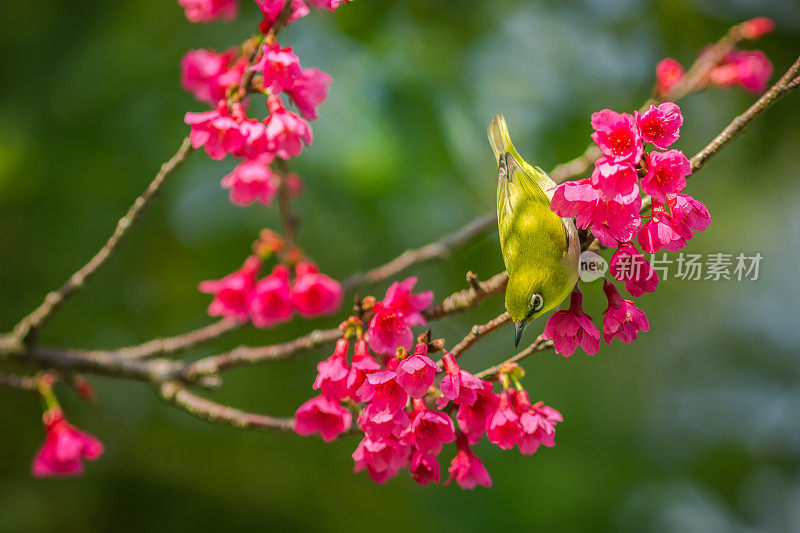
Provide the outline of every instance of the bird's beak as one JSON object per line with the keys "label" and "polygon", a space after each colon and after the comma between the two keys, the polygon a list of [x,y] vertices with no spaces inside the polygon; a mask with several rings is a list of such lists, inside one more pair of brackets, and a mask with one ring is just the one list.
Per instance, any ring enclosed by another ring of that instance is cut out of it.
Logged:
{"label": "bird's beak", "polygon": [[527,318],[515,323],[515,348],[517,348],[520,342],[526,325],[529,320]]}

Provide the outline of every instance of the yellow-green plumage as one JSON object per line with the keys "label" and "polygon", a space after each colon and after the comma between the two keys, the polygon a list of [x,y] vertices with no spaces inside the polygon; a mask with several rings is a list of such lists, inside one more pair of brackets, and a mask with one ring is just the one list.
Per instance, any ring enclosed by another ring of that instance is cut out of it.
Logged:
{"label": "yellow-green plumage", "polygon": [[527,321],[535,318],[559,305],[569,294],[577,281],[580,247],[577,230],[572,219],[561,218],[550,210],[550,201],[556,184],[540,169],[525,162],[513,146],[503,115],[497,115],[489,125],[488,136],[499,167],[497,198],[498,227],[502,254],[509,276],[506,292],[506,308],[517,327],[517,343]]}

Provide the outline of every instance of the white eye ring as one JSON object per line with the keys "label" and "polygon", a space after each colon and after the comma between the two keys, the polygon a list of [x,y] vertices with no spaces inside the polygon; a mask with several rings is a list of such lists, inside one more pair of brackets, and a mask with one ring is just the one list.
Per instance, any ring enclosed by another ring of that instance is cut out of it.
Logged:
{"label": "white eye ring", "polygon": [[535,312],[539,311],[543,307],[544,303],[543,297],[539,294],[532,294],[530,301],[530,305],[531,309]]}

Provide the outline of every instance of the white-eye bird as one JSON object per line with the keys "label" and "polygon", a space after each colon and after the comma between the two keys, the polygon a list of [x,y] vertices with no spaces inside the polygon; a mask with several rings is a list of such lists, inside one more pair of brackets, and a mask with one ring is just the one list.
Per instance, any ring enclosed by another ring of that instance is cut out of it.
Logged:
{"label": "white-eye bird", "polygon": [[498,164],[497,214],[501,251],[507,270],[509,279],[505,295],[505,306],[515,324],[515,347],[519,345],[525,326],[529,321],[558,306],[567,297],[578,280],[579,271],[580,241],[573,219],[560,217],[551,210],[550,202],[556,185],[544,171],[525,162],[513,146],[503,115],[496,115],[488,127],[488,137]]}

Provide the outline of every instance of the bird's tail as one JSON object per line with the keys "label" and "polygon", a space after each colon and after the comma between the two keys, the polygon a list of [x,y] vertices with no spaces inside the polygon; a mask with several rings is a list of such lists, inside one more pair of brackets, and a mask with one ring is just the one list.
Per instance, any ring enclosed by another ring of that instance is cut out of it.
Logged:
{"label": "bird's tail", "polygon": [[497,114],[488,126],[488,137],[497,162],[499,163],[500,157],[506,153],[510,153],[519,158],[518,154],[512,143],[505,119],[503,115]]}

